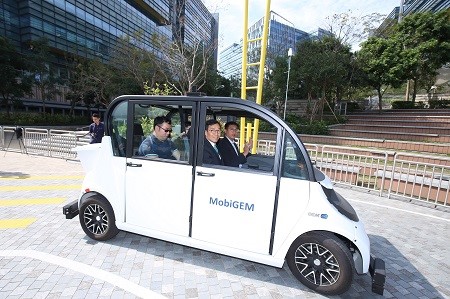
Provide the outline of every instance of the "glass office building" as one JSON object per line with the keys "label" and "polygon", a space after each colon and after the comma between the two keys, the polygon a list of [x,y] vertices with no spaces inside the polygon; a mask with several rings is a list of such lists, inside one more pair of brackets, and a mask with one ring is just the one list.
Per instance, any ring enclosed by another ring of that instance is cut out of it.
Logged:
{"label": "glass office building", "polygon": [[234,43],[226,48],[220,52],[220,58],[218,64],[218,69],[222,74],[225,78],[230,78],[234,76],[240,77],[242,70],[242,39],[240,43]]}
{"label": "glass office building", "polygon": [[[330,33],[320,27],[317,33],[308,33],[294,27],[294,24],[284,18],[271,10],[270,15],[268,38],[268,43],[266,63],[270,67],[271,60],[277,56],[287,56],[288,50],[290,47],[294,50],[297,43],[303,40],[313,38],[320,38],[320,37]],[[242,40],[238,43],[234,43],[220,52],[218,67],[219,71],[227,78],[234,76],[240,77],[242,65]],[[264,17],[252,24],[248,30],[248,40],[259,38],[261,37],[263,32]],[[255,42],[250,43],[248,47],[248,53],[260,51],[259,50],[263,41],[260,40]]]}
{"label": "glass office building", "polygon": [[405,0],[403,5],[402,12],[403,16],[407,16],[409,14],[419,12],[425,12],[427,11],[436,12],[450,8],[450,1],[446,0]]}
{"label": "glass office building", "polygon": [[172,40],[178,37],[176,32],[186,33],[180,37],[189,42],[199,37],[210,42],[217,38],[214,34],[217,30],[216,20],[200,0],[108,0],[104,1],[92,0],[2,0],[0,10],[0,34],[11,40],[18,46],[43,36],[48,38],[53,48],[66,52],[72,52],[74,48],[86,57],[93,55],[104,57],[108,57],[118,38],[132,36],[137,32],[143,31],[148,48],[157,51],[151,44],[151,35],[155,33]]}
{"label": "glass office building", "polygon": [[[269,33],[267,52],[275,56],[286,55],[289,48],[294,49],[297,42],[311,37],[311,35],[306,32],[299,29],[295,28],[293,23],[292,23],[275,12],[271,11],[270,14],[268,35]],[[248,36],[249,40],[261,37],[263,32],[264,21],[264,17],[263,17],[251,26],[248,31]],[[260,48],[262,41],[257,41],[249,44],[249,51]]]}
{"label": "glass office building", "polygon": [[386,17],[382,24],[375,30],[374,35],[382,36],[386,29],[396,24],[404,17],[414,13],[427,12],[427,11],[434,12],[438,12],[442,10],[450,9],[450,0],[404,0],[402,6],[396,7],[392,10],[390,14]]}
{"label": "glass office building", "polygon": [[59,68],[61,77],[64,69],[64,58],[66,54],[72,54],[88,58],[98,58],[106,63],[110,60],[120,39],[127,36],[131,37],[139,31],[143,36],[143,47],[161,57],[158,53],[159,49],[152,44],[152,34],[158,34],[168,41],[181,41],[187,44],[199,39],[208,44],[217,43],[218,22],[216,18],[206,8],[201,0],[2,0],[0,6],[0,35],[5,37],[22,51],[26,51],[30,41],[43,37],[47,38],[52,51],[55,55],[55,65]]}

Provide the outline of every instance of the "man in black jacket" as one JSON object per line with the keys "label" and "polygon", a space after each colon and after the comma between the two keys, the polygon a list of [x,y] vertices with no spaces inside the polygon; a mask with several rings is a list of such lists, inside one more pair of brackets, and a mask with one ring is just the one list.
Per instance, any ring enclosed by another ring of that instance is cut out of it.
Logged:
{"label": "man in black jacket", "polygon": [[208,164],[223,165],[223,161],[221,157],[217,148],[217,143],[220,138],[221,130],[220,124],[216,119],[211,119],[206,121],[205,126],[205,137],[203,149],[203,164]]}
{"label": "man in black jacket", "polygon": [[236,138],[238,131],[238,125],[235,121],[230,121],[225,124],[225,136],[219,141],[218,146],[219,151],[225,166],[240,167],[247,162],[247,158],[250,154],[252,144],[250,139],[249,143],[244,144],[244,152],[242,153],[239,152],[239,148],[236,142]]}
{"label": "man in black jacket", "polygon": [[89,133],[91,137],[91,141],[90,142],[91,144],[96,143],[101,143],[102,139],[103,138],[105,129],[104,128],[104,123],[100,121],[100,115],[96,113],[95,112],[92,116],[93,123],[89,126]]}

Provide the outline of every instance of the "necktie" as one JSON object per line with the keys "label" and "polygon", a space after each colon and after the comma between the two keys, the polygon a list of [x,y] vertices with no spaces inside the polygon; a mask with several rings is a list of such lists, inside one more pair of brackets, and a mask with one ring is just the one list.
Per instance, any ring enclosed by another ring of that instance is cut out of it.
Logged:
{"label": "necktie", "polygon": [[233,143],[236,154],[237,155],[239,155],[239,150],[237,145],[234,141]]}
{"label": "necktie", "polygon": [[219,153],[219,151],[215,143],[213,146],[220,159],[221,159],[221,157]]}

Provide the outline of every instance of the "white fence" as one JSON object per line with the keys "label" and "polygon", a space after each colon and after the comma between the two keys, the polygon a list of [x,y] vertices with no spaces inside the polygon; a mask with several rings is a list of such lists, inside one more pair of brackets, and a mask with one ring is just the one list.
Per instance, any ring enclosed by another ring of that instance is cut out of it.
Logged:
{"label": "white fence", "polygon": [[76,158],[76,154],[71,149],[79,145],[84,145],[89,143],[89,139],[86,135],[87,132],[79,131],[56,130],[52,129],[26,128],[4,126],[0,128],[0,143],[2,150],[20,151],[23,153],[29,153],[67,159],[72,159]]}
{"label": "white fence", "polygon": [[[304,144],[315,166],[331,178],[336,183],[362,188],[377,192],[380,196],[384,195],[388,197],[397,196],[411,200],[419,200],[441,206],[450,206],[450,158],[403,153],[337,146],[310,144]],[[59,158],[72,159],[76,158],[76,154],[70,150],[77,145],[88,144],[89,140],[85,132],[79,131],[50,130],[33,128],[24,128],[22,138],[17,138],[17,127],[0,127],[0,145],[3,150],[13,150]],[[257,150],[258,154],[271,155],[275,153],[276,142],[269,140],[258,140]]]}
{"label": "white fence", "polygon": [[377,190],[381,196],[382,190],[377,182],[379,180],[384,181],[384,173],[386,169],[389,155],[388,152],[376,150],[363,149],[337,146],[330,146],[324,145],[318,153],[316,160],[316,167],[329,176],[333,181],[348,185],[357,186],[372,190]]}
{"label": "white fence", "polygon": [[[386,171],[385,176],[390,180],[386,180],[383,187],[388,190],[388,197],[392,195],[396,195],[413,199],[424,200],[435,204],[450,205],[450,198],[449,194],[450,190],[450,158],[439,158],[433,157],[434,162],[428,161],[424,161],[425,157],[421,155],[397,153],[394,158],[394,163],[392,171]],[[387,182],[389,182],[389,186],[386,186]]]}

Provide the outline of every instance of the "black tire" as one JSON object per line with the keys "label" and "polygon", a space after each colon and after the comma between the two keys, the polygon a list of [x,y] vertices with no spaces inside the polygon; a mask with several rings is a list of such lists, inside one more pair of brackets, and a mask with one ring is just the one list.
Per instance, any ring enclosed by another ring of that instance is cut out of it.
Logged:
{"label": "black tire", "polygon": [[102,198],[97,196],[93,196],[84,201],[80,207],[79,216],[81,226],[84,231],[86,235],[95,240],[102,241],[108,240],[116,236],[119,231],[115,224],[115,217],[114,212],[109,202]]}
{"label": "black tire", "polygon": [[324,232],[314,232],[301,236],[294,241],[289,250],[286,257],[287,263],[291,271],[300,282],[309,288],[319,293],[326,295],[336,295],[341,294],[347,291],[351,285],[353,278],[353,273],[354,263],[350,251],[340,239],[330,233]]}

